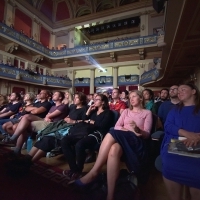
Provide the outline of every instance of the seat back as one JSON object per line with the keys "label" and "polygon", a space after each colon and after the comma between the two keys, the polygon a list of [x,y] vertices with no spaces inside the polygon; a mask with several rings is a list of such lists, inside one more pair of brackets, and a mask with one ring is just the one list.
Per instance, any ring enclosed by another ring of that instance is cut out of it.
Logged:
{"label": "seat back", "polygon": [[152,120],[152,125],[151,134],[155,132],[157,127],[158,116],[152,113],[153,121]]}
{"label": "seat back", "polygon": [[119,112],[115,111],[116,110],[111,110],[111,111],[113,115],[113,120],[112,127],[114,127],[120,116]]}

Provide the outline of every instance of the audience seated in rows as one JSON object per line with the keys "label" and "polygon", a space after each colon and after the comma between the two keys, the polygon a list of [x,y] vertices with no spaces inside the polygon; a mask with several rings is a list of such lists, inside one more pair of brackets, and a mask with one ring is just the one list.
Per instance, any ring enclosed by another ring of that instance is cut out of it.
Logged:
{"label": "audience seated in rows", "polygon": [[[46,153],[59,146],[60,146],[60,139],[58,139],[53,136],[44,136],[41,140],[37,141],[34,146],[29,153],[29,155],[28,159],[34,162],[38,160],[42,157],[46,155]],[[70,108],[69,115],[64,119],[66,123],[70,124],[74,124],[78,121],[76,120],[84,120],[86,111],[87,110],[86,103],[86,95],[80,92],[78,93],[76,93],[74,99],[74,104],[70,106]],[[65,105],[67,104],[62,104]]]}
{"label": "audience seated in rows", "polygon": [[117,123],[116,122],[115,128],[110,130],[106,135],[100,147],[99,153],[96,161],[94,166],[88,174],[82,178],[75,181],[75,183],[81,187],[83,187],[94,180],[101,171],[102,166],[107,162],[107,188],[108,186],[107,195],[107,200],[110,200],[114,198],[114,194],[115,184],[119,173],[121,156],[122,156],[130,172],[133,172],[137,175],[140,171],[140,167],[144,160],[146,156],[148,149],[145,148],[145,143],[150,134],[152,123],[152,115],[151,111],[143,109],[142,102],[142,93],[139,91],[134,91],[129,93],[130,103],[130,108],[123,111]]}
{"label": "audience seated in rows", "polygon": [[0,130],[5,138],[9,135],[13,135],[15,128],[16,130],[17,125],[21,119],[24,115],[30,113],[26,111],[26,108],[29,107],[33,106],[33,102],[35,98],[35,96],[34,94],[29,92],[24,97],[21,107],[19,108],[19,112],[11,116],[10,118],[3,121],[0,120]]}
{"label": "audience seated in rows", "polygon": [[12,138],[7,138],[7,139],[0,142],[1,145],[14,146],[16,145],[14,153],[19,154],[21,151],[22,146],[25,141],[26,141],[28,134],[29,132],[30,134],[30,130],[28,129],[31,123],[31,122],[36,121],[42,120],[46,115],[51,107],[51,105],[48,101],[48,97],[49,93],[47,90],[41,90],[40,95],[40,101],[36,103],[32,106],[27,107],[25,110],[30,113],[23,116],[23,117],[20,121],[14,133],[11,137]]}
{"label": "audience seated in rows", "polygon": [[[84,167],[84,163],[86,158],[86,149],[89,149],[94,150],[97,145],[101,143],[105,135],[111,127],[113,124],[113,119],[111,111],[109,109],[108,99],[105,95],[101,94],[97,94],[94,100],[94,104],[91,105],[88,109],[86,113],[85,119],[83,121],[88,124],[90,131],[89,135],[80,139],[80,137],[76,138],[75,139],[73,135],[67,135],[62,139],[61,144],[62,149],[65,157],[69,164],[70,170],[64,170],[63,173],[66,176],[70,179],[77,179],[81,174]],[[82,119],[81,121],[78,122],[82,122]]]}

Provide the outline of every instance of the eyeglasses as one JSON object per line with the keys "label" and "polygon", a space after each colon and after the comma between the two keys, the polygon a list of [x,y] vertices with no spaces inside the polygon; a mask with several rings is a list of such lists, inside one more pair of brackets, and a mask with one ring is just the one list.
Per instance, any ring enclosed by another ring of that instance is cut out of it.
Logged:
{"label": "eyeglasses", "polygon": [[173,88],[169,90],[170,92],[176,90],[178,90],[178,88]]}
{"label": "eyeglasses", "polygon": [[94,101],[101,101],[101,99],[94,99]]}

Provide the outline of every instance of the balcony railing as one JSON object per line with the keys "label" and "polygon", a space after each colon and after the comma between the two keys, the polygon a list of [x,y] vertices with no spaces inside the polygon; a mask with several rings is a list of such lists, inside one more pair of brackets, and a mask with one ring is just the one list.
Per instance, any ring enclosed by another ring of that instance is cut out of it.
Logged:
{"label": "balcony railing", "polygon": [[25,70],[19,69],[13,66],[3,65],[5,64],[0,64],[0,77],[11,79],[24,82],[28,82],[32,84],[40,84],[49,86],[64,87],[72,87],[72,81],[68,78],[64,78],[49,76],[37,74],[31,73],[30,72]]}
{"label": "balcony railing", "polygon": [[13,41],[17,43],[25,45],[25,46],[34,50],[46,56],[51,59],[53,59],[67,57],[79,54],[87,54],[85,55],[91,54],[95,52],[103,52],[107,50],[110,51],[108,50],[116,51],[122,48],[126,48],[127,49],[132,48],[136,48],[140,47],[155,44],[156,46],[157,42],[157,37],[156,35],[140,37],[136,38],[122,40],[106,43],[90,45],[81,46],[74,48],[69,48],[61,50],[51,50],[45,47],[41,44],[13,29],[7,26],[6,24],[0,23],[0,35],[3,36],[7,37]]}
{"label": "balcony railing", "polygon": [[141,76],[140,81],[140,85],[141,85],[152,82],[156,81],[159,77],[160,73],[160,71],[156,68],[155,68],[151,70],[143,73]]}

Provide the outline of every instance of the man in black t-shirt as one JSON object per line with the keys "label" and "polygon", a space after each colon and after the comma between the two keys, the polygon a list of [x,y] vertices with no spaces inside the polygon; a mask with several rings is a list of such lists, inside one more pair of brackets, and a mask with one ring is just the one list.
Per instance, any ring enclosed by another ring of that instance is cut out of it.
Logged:
{"label": "man in black t-shirt", "polygon": [[21,97],[19,93],[15,93],[15,92],[11,94],[10,99],[11,103],[9,103],[7,107],[6,107],[1,111],[0,112],[0,120],[7,119],[9,119],[11,115],[13,115],[17,113],[18,113],[20,106],[21,108],[22,103],[20,101]]}
{"label": "man in black t-shirt", "polygon": [[6,139],[1,142],[0,143],[2,145],[11,146],[15,146],[16,142],[16,140],[19,144],[20,148],[16,147],[16,150],[17,152],[21,150],[21,146],[23,145],[24,135],[27,136],[27,133],[31,124],[31,122],[36,121],[43,120],[43,119],[46,115],[51,107],[51,103],[48,102],[48,100],[49,92],[46,90],[42,90],[39,95],[40,95],[40,102],[35,103],[33,106],[34,107],[27,107],[25,110],[30,113],[23,116],[16,129],[14,133],[11,138]]}

